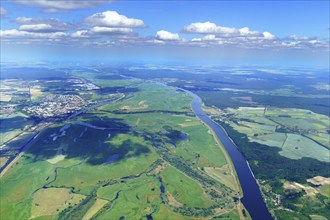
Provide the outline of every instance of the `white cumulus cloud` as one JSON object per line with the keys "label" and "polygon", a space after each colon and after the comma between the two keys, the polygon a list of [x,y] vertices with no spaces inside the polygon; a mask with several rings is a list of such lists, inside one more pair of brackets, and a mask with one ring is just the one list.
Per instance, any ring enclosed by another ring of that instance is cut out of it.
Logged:
{"label": "white cumulus cloud", "polygon": [[217,36],[234,37],[245,37],[260,36],[261,34],[257,31],[252,31],[247,27],[239,28],[227,27],[219,26],[214,23],[208,21],[206,22],[198,22],[192,23],[188,25],[183,28],[183,32],[187,33],[196,34],[212,34]]}
{"label": "white cumulus cloud", "polygon": [[246,27],[238,29],[238,33],[239,32],[241,36],[256,36],[260,33],[257,31],[250,31],[248,27]]}
{"label": "white cumulus cloud", "polygon": [[81,22],[77,23],[73,23],[65,22],[57,18],[39,18],[19,17],[14,20],[17,26],[15,29],[0,31],[0,41],[9,44],[33,43],[53,45],[62,45],[94,47],[110,47],[114,45],[128,47],[126,46],[147,45],[179,46],[214,48],[221,48],[268,49],[324,49],[329,50],[329,41],[315,37],[300,37],[295,35],[291,35],[283,38],[277,37],[272,33],[265,31],[259,31],[251,30],[247,27],[223,27],[211,22],[197,22],[189,24],[182,29],[184,38],[177,33],[170,32],[165,30],[158,30],[154,36],[140,36],[135,28],[147,27],[142,20],[134,18],[130,18],[120,14],[115,11],[106,11],[104,12],[96,13],[88,17]]}
{"label": "white cumulus cloud", "polygon": [[0,30],[0,37],[3,38],[8,38],[12,39],[21,38],[59,38],[67,36],[67,33],[61,32],[43,33],[36,33],[24,31],[16,30],[17,29],[14,29],[10,30]]}
{"label": "white cumulus cloud", "polygon": [[237,30],[234,28],[230,28],[226,27],[218,26],[214,23],[212,23],[208,21],[209,22],[200,22],[192,23],[184,27],[184,32],[189,33],[209,34],[232,34],[237,33]]}
{"label": "white cumulus cloud", "polygon": [[50,13],[63,12],[76,9],[90,8],[101,4],[105,2],[109,2],[111,1],[101,0],[63,0],[59,1],[49,0],[16,0],[16,2],[21,4],[43,8],[44,11]]}
{"label": "white cumulus cloud", "polygon": [[214,35],[212,34],[208,34],[210,35],[207,35],[202,38],[194,38],[190,41],[194,42],[195,40],[195,42],[208,41],[213,41],[220,40],[220,38],[218,38]]}
{"label": "white cumulus cloud", "polygon": [[101,27],[95,26],[97,27],[94,27],[90,30],[94,33],[101,34],[128,34],[133,32],[134,31],[130,28],[119,28],[105,27]]}
{"label": "white cumulus cloud", "polygon": [[181,40],[181,39],[177,33],[173,33],[163,30],[159,31],[156,34],[156,38],[159,40],[165,40],[163,41],[170,40],[175,40],[173,41]]}
{"label": "white cumulus cloud", "polygon": [[66,31],[70,29],[74,28],[74,25],[65,23],[58,19],[54,18],[33,18],[23,17],[19,17],[15,19],[16,24],[17,23],[22,25],[18,29],[22,31],[35,32],[57,32]]}
{"label": "white cumulus cloud", "polygon": [[276,37],[272,34],[268,32],[263,32],[262,34],[264,38],[264,39],[269,40],[274,40]]}
{"label": "white cumulus cloud", "polygon": [[20,31],[35,32],[56,32],[50,24],[29,24],[27,25],[21,25],[19,28]]}
{"label": "white cumulus cloud", "polygon": [[89,31],[87,30],[80,30],[78,31],[77,31],[71,34],[71,37],[76,38],[88,38],[89,36]]}
{"label": "white cumulus cloud", "polygon": [[234,27],[226,27],[220,26],[214,23],[208,21],[206,22],[199,22],[191,23],[183,28],[183,32],[187,34],[200,34],[205,36],[190,39],[190,42],[194,45],[199,45],[204,47],[209,46],[225,45],[229,46],[247,48],[265,48],[276,47],[282,39],[278,39],[276,36],[269,32],[262,32],[251,30],[247,27],[238,28]]}
{"label": "white cumulus cloud", "polygon": [[308,40],[314,40],[317,38],[313,37],[315,38],[309,37],[301,37],[294,34],[287,37],[287,38],[291,40],[303,41]]}
{"label": "white cumulus cloud", "polygon": [[139,19],[131,18],[129,18],[116,12],[117,11],[104,11],[106,12],[97,13],[90,16],[85,19],[85,23],[92,26],[114,27],[128,27],[132,28],[141,27],[145,27],[145,25],[143,21]]}
{"label": "white cumulus cloud", "polygon": [[130,28],[124,28],[100,27],[96,26],[88,30],[80,30],[73,32],[70,36],[74,38],[84,38],[89,39],[93,38],[96,39],[100,37],[102,37],[102,35],[109,36],[114,36],[116,35],[122,37],[128,36],[133,34],[133,30]]}

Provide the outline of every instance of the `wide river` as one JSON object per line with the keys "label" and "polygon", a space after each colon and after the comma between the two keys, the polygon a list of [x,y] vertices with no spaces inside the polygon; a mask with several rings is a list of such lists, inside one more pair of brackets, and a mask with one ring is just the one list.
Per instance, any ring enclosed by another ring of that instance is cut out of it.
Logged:
{"label": "wide river", "polygon": [[190,91],[184,90],[191,95],[194,99],[192,105],[192,107],[196,115],[214,131],[218,138],[224,146],[230,157],[234,165],[241,187],[243,191],[243,197],[241,201],[244,205],[253,219],[264,220],[273,219],[270,214],[263,200],[259,187],[249,166],[247,162],[234,143],[228,136],[223,128],[208,117],[201,108],[201,103],[202,101],[200,97]]}
{"label": "wide river", "polygon": [[[234,143],[228,136],[223,128],[208,117],[207,116],[202,109],[201,106],[202,101],[200,97],[193,93],[187,90],[180,88],[176,87],[172,87],[186,92],[192,96],[193,98],[192,108],[196,115],[198,117],[212,129],[218,138],[225,148],[231,159],[234,165],[241,187],[243,191],[243,197],[241,200],[245,207],[248,211],[253,220],[269,220],[273,219],[268,210],[263,200],[259,187],[249,166],[247,162]],[[152,82],[166,86],[169,86],[164,83],[157,82],[150,80]],[[128,78],[134,78],[132,77],[122,76]]]}

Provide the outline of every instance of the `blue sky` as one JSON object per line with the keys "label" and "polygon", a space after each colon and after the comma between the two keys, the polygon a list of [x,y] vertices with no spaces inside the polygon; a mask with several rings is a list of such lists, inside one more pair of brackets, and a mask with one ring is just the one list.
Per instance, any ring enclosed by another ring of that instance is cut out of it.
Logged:
{"label": "blue sky", "polygon": [[40,61],[44,60],[65,61],[99,61],[174,62],[222,64],[246,64],[329,65],[329,1],[138,1],[76,0],[71,1],[27,0],[1,0],[1,61]]}

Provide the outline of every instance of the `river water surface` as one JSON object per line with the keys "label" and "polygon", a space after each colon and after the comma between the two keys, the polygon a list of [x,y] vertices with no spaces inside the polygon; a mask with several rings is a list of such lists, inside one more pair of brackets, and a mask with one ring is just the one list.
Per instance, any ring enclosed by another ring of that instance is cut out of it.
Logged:
{"label": "river water surface", "polygon": [[[217,136],[220,141],[224,146],[233,163],[241,186],[243,193],[243,197],[241,200],[245,207],[248,211],[253,220],[269,220],[273,219],[266,206],[261,195],[259,187],[249,166],[247,162],[234,143],[229,137],[223,128],[208,117],[207,116],[202,109],[201,106],[202,101],[200,97],[193,93],[187,90],[180,88],[176,87],[172,87],[186,92],[192,96],[193,98],[192,108],[197,117],[198,117],[212,129]],[[150,80],[148,81],[153,82],[161,85],[168,86],[167,84]],[[133,77],[122,76],[128,78],[135,78]]]}
{"label": "river water surface", "polygon": [[230,157],[233,163],[243,192],[243,197],[241,200],[245,207],[248,211],[252,219],[260,220],[264,220],[273,219],[270,214],[263,200],[259,187],[249,166],[247,162],[236,146],[233,142],[228,136],[224,129],[219,125],[212,120],[205,114],[200,105],[202,101],[200,97],[190,91],[184,90],[191,95],[194,99],[192,105],[192,107],[196,115],[214,131],[218,138],[224,146]]}

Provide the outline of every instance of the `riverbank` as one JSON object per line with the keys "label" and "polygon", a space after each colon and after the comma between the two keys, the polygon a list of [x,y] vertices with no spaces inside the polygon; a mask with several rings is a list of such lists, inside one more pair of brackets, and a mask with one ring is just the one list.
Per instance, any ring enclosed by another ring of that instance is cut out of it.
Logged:
{"label": "riverbank", "polygon": [[184,90],[194,98],[192,105],[192,107],[197,117],[205,123],[212,131],[217,137],[223,145],[228,153],[235,168],[236,173],[239,180],[242,191],[243,196],[241,201],[246,208],[253,220],[254,219],[273,219],[267,208],[263,199],[258,185],[245,159],[239,151],[237,147],[229,137],[223,128],[209,118],[208,117],[201,108],[202,99],[194,93]]}

